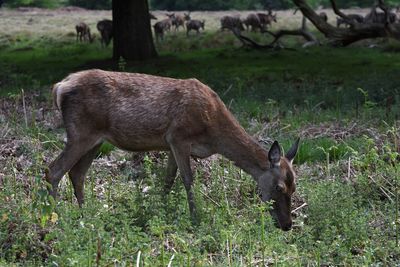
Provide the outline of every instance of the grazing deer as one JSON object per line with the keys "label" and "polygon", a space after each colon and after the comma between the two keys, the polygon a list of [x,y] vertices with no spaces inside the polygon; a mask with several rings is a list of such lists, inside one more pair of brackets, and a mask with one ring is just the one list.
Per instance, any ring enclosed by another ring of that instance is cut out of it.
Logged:
{"label": "grazing deer", "polygon": [[75,26],[77,37],[76,35],[76,39],[77,43],[79,39],[79,42],[87,41],[91,43],[92,43],[94,39],[95,38],[91,36],[90,28],[86,23],[82,22],[80,22]]}
{"label": "grazing deer", "polygon": [[250,26],[252,31],[256,31],[256,29],[258,29],[262,32],[264,29],[264,27],[258,15],[253,13],[251,13],[243,20],[243,24],[246,26],[246,30],[249,30]]}
{"label": "grazing deer", "polygon": [[157,41],[162,40],[163,40],[165,32],[170,30],[172,24],[170,18],[168,18],[160,21],[153,25],[155,36]]}
{"label": "grazing deer", "polygon": [[194,30],[199,34],[200,33],[200,29],[203,29],[204,31],[205,21],[206,20],[199,21],[201,20],[190,20],[186,22],[187,37],[188,35],[189,37],[189,31]]}
{"label": "grazing deer", "polygon": [[102,47],[107,47],[112,39],[113,37],[113,24],[111,20],[106,19],[99,21],[97,24],[97,28],[100,33],[101,38],[100,40]]}
{"label": "grazing deer", "polygon": [[85,174],[97,154],[99,148],[105,140],[118,147],[130,151],[141,151],[160,150],[169,151],[168,165],[165,180],[165,192],[169,192],[175,180],[177,169],[179,169],[187,195],[190,212],[193,218],[196,213],[192,188],[193,178],[190,163],[190,157],[204,158],[217,153],[226,157],[252,176],[258,184],[262,201],[274,201],[271,212],[279,227],[284,230],[288,230],[292,227],[291,208],[291,197],[295,189],[295,175],[292,163],[298,149],[298,139],[285,156],[281,156],[281,147],[276,140],[268,151],[250,136],[240,125],[215,92],[207,86],[195,79],[184,80],[133,73],[110,72],[99,70],[88,70],[71,74],[60,82],[54,85],[52,91],[55,105],[61,112],[67,135],[67,142],[63,151],[48,167],[45,178],[50,185],[50,194],[56,198],[58,185],[64,174],[68,172],[74,188],[75,195],[80,207],[84,202],[83,186]]}
{"label": "grazing deer", "polygon": [[220,19],[221,27],[221,31],[223,31],[225,29],[231,30],[235,29],[243,31],[244,30],[243,23],[240,18],[241,17],[235,16],[224,16]]}

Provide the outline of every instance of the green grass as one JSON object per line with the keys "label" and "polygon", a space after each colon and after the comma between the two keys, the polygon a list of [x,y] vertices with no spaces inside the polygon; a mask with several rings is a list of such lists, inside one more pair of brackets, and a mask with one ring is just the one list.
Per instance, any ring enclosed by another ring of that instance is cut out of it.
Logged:
{"label": "green grass", "polygon": [[[258,107],[270,98],[281,105],[312,106],[319,105],[323,108],[336,108],[338,112],[344,112],[348,109],[363,104],[363,95],[356,89],[361,88],[368,92],[370,100],[383,105],[386,97],[394,95],[398,98],[400,89],[396,79],[400,66],[397,53],[385,52],[357,47],[342,49],[321,48],[301,49],[297,51],[251,51],[239,48],[225,47],[205,50],[186,51],[177,53],[161,53],[160,57],[143,64],[142,62],[126,65],[124,70],[181,78],[195,77],[212,87],[227,101],[239,97],[237,105],[248,107],[242,101],[249,103],[253,100]],[[1,75],[3,87],[8,87],[0,93],[4,95],[10,92],[17,92],[22,88],[29,90],[43,87],[60,80],[70,72],[99,66],[108,69],[118,69],[118,65],[108,61],[112,50],[102,50],[96,45],[76,45],[62,42],[50,45],[40,44],[28,50],[12,49],[3,49],[0,58],[0,66],[5,70]],[[170,46],[179,45],[175,39]]]}
{"label": "green grass", "polygon": [[[392,48],[386,51],[358,46],[342,49],[322,47],[292,51],[252,51],[237,47],[235,41],[227,35],[221,40],[211,33],[187,40],[181,35],[169,38],[159,46],[161,57],[145,62],[115,64],[109,60],[112,49],[101,49],[98,44],[78,45],[67,39],[42,41],[21,37],[19,42],[0,48],[1,88],[0,129],[0,201],[0,265],[45,266],[128,266],[135,265],[140,254],[140,266],[167,266],[171,260],[173,266],[299,266],[344,265],[349,266],[396,265],[400,262],[398,189],[400,176],[398,163],[400,87],[397,81],[400,55]],[[259,200],[254,180],[221,157],[196,163],[195,196],[201,220],[198,226],[190,224],[185,189],[178,179],[170,195],[164,196],[163,189],[166,161],[166,153],[155,153],[132,155],[105,144],[89,172],[85,185],[86,203],[82,209],[78,209],[70,182],[64,177],[60,186],[61,195],[57,204],[48,196],[42,176],[46,167],[62,150],[64,130],[53,125],[57,112],[51,109],[49,87],[69,73],[94,67],[112,70],[121,70],[182,78],[195,77],[216,90],[248,132],[263,140],[279,140],[286,151],[298,135],[302,137],[300,149],[295,161],[298,176],[294,208],[307,204],[296,212],[295,227],[291,232],[283,232],[275,228],[267,211],[268,207]],[[36,121],[28,119],[44,106],[46,119]],[[26,100],[28,121],[27,128],[21,99]],[[394,105],[387,106],[387,97],[393,97]]]}

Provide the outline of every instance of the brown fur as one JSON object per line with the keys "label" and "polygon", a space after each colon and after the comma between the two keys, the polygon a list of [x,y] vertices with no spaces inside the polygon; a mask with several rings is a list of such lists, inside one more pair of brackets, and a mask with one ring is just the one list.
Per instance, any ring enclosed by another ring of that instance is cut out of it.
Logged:
{"label": "brown fur", "polygon": [[[195,207],[191,187],[193,178],[189,160],[190,156],[204,158],[216,153],[224,155],[238,166],[253,176],[262,188],[263,201],[270,200],[277,183],[287,181],[286,174],[292,172],[290,160],[294,157],[297,147],[292,152],[289,160],[281,159],[279,145],[275,144],[268,153],[262,146],[246,133],[215,92],[207,86],[195,79],[183,80],[133,73],[110,72],[99,70],[89,70],[72,74],[53,86],[54,103],[61,110],[68,140],[63,152],[49,167],[46,180],[53,186],[52,194],[55,195],[60,178],[68,171],[75,189],[75,194],[80,205],[83,203],[83,184],[84,176],[102,142],[107,141],[120,148],[131,151],[141,151],[158,150],[171,151],[168,164],[166,182],[166,191],[169,191],[174,181],[177,169],[179,167],[188,196],[189,206],[191,214],[195,214]],[[282,217],[277,207],[279,226],[286,230],[290,229],[291,223],[290,212]],[[281,167],[269,168],[273,162],[282,161]],[[293,187],[294,179],[287,186]]]}

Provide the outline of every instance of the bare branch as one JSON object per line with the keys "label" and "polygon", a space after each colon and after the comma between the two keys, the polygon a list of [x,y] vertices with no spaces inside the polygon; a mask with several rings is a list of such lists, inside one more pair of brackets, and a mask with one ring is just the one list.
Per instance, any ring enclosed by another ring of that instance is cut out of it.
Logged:
{"label": "bare branch", "polygon": [[[363,39],[386,37],[394,38],[400,41],[400,23],[393,22],[392,14],[384,3],[384,0],[379,0],[378,4],[372,8],[369,19],[362,23],[345,14],[339,10],[335,0],[330,0],[331,6],[335,13],[346,21],[352,27],[348,28],[338,28],[328,23],[323,17],[318,14],[307,4],[307,0],[292,0],[296,7],[295,14],[299,9],[303,14],[303,21],[300,29],[290,30],[283,29],[276,32],[264,31],[275,38],[270,44],[259,44],[253,40],[243,35],[236,30],[232,30],[236,37],[246,46],[258,49],[275,48],[277,43],[281,37],[288,35],[301,36],[307,41],[303,46],[315,45],[320,43],[313,33],[307,29],[306,18],[328,39],[328,43],[334,46],[346,46]],[[385,13],[385,22],[376,18],[376,6],[379,6]]]}
{"label": "bare branch", "polygon": [[242,35],[240,31],[236,28],[232,28],[232,31],[235,36],[242,42],[243,46],[246,46],[258,49],[270,49],[275,47],[271,45],[270,44],[264,45],[259,44],[247,37]]}
{"label": "bare branch", "polygon": [[383,0],[379,0],[378,2],[378,6],[384,11],[385,17],[385,23],[386,25],[390,24],[389,12],[389,8],[384,4]]}
{"label": "bare branch", "polygon": [[244,46],[256,49],[279,49],[294,50],[296,49],[281,47],[283,46],[276,45],[277,41],[281,36],[277,36],[275,33],[268,31],[263,31],[270,34],[275,37],[275,40],[269,44],[259,44],[253,40],[248,37],[242,35],[238,29],[234,28],[233,27],[232,31],[235,36],[240,40],[243,45]]}
{"label": "bare branch", "polygon": [[345,14],[338,9],[337,5],[335,0],[330,0],[332,8],[335,14],[339,16],[345,20],[345,22],[349,24],[353,27],[354,27],[354,24],[357,23],[356,21],[350,18]]}
{"label": "bare branch", "polygon": [[307,30],[307,23],[306,25],[307,20],[305,16],[303,16],[302,20],[302,24],[301,29],[303,30]]}
{"label": "bare branch", "polygon": [[[335,46],[345,46],[363,39],[383,37],[392,37],[400,40],[400,24],[396,23],[378,23],[373,20],[365,23],[357,23],[353,21],[349,24],[353,26],[349,28],[337,28],[324,21],[306,2],[306,0],[293,0],[294,4],[299,8],[305,17],[313,23],[316,28],[328,38],[331,44]],[[346,16],[337,9],[335,0],[331,0],[332,8],[336,9],[335,12]],[[383,0],[379,1],[383,4]]]}
{"label": "bare branch", "polygon": [[320,43],[316,37],[307,29],[306,23],[307,19],[303,16],[302,23],[302,25],[300,29],[292,30],[280,30],[274,33],[270,31],[264,31],[267,33],[271,34],[275,38],[273,42],[270,44],[272,45],[279,41],[280,38],[287,35],[297,36],[301,36],[307,41],[303,46],[303,47],[307,47],[313,45],[320,45]]}
{"label": "bare branch", "polygon": [[[259,44],[253,40],[248,37],[242,35],[238,29],[232,29],[233,34],[241,41],[243,45],[249,47],[257,49],[268,49],[280,47],[277,44],[281,37],[288,35],[297,36],[302,36],[307,42],[302,47],[307,47],[313,45],[320,45],[320,43],[316,37],[307,29],[306,23],[306,19],[303,15],[302,25],[301,28],[293,30],[285,30],[285,29],[274,32],[268,30],[264,30],[263,33],[267,33],[274,37],[274,40],[269,44],[263,45]],[[284,49],[290,49],[286,48]]]}
{"label": "bare branch", "polygon": [[335,28],[318,15],[306,2],[305,0],[293,0],[294,3],[300,10],[307,19],[311,21],[318,30],[326,35],[326,32],[328,32],[332,29]]}

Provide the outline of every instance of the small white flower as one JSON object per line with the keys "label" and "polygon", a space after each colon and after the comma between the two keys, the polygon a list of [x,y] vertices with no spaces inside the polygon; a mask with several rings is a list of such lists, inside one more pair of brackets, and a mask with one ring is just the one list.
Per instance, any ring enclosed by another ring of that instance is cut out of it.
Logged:
{"label": "small white flower", "polygon": [[142,191],[143,193],[147,193],[150,189],[150,186],[145,186],[147,187],[144,187]]}

